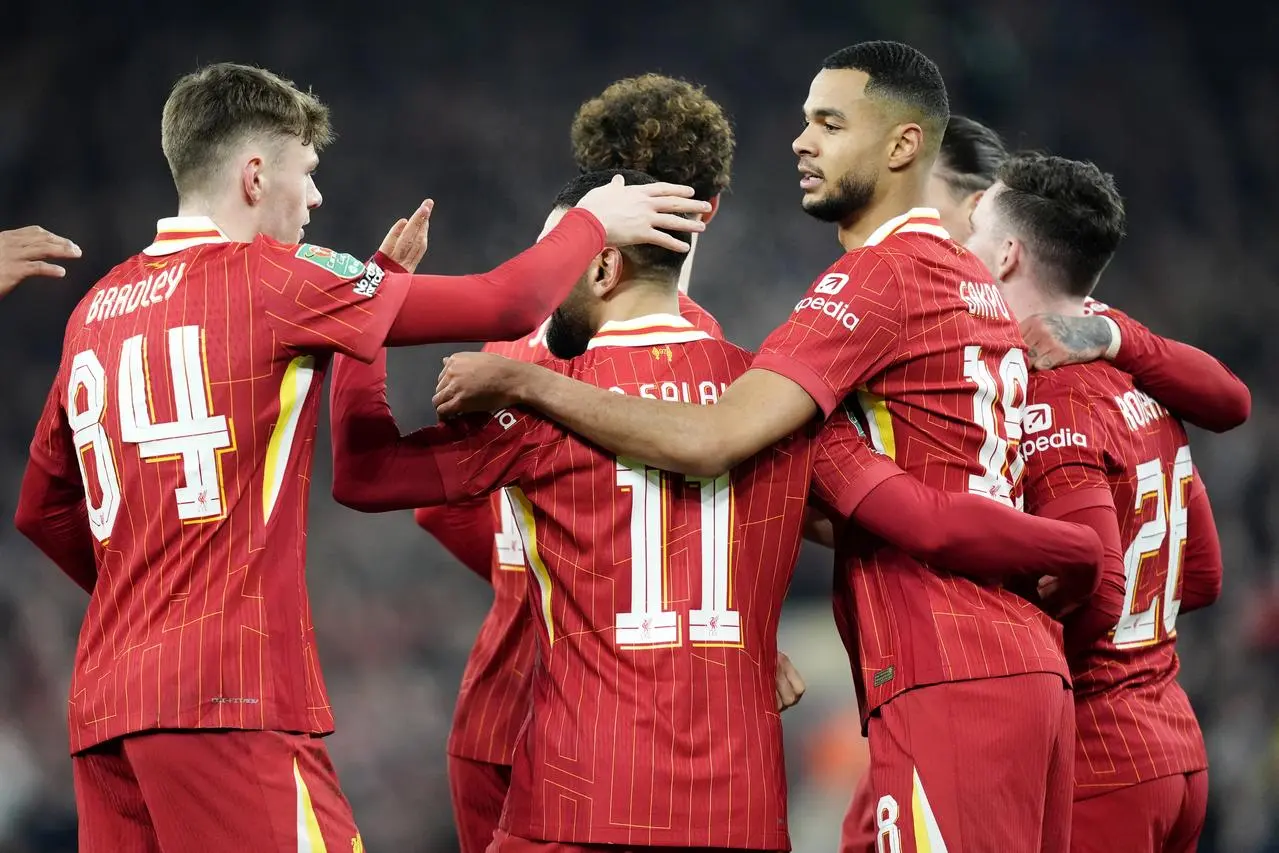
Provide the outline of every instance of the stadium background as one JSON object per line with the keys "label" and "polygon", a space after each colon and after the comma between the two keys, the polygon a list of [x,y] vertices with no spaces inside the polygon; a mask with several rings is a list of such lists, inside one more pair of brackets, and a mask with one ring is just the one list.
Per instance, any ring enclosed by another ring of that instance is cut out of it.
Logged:
{"label": "stadium background", "polygon": [[[76,240],[86,251],[65,282],[30,282],[0,308],[0,518],[0,853],[73,851],[74,817],[64,721],[66,683],[84,599],[9,526],[30,435],[57,360],[65,316],[95,277],[150,241],[154,219],[172,212],[175,200],[159,147],[159,112],[173,78],[210,60],[263,64],[315,89],[332,107],[340,139],[326,154],[317,179],[326,200],[308,231],[309,239],[359,254],[371,251],[390,223],[428,194],[438,200],[425,272],[484,270],[525,247],[537,234],[553,193],[570,173],[568,126],[578,104],[618,77],[654,70],[700,81],[732,114],[739,143],[732,190],[698,253],[692,291],[742,345],[756,346],[838,249],[832,230],[800,212],[791,146],[810,76],[823,55],[872,36],[909,40],[939,62],[950,87],[953,108],[995,126],[1013,146],[1033,146],[1096,162],[1115,174],[1129,205],[1130,234],[1097,294],[1152,326],[1223,356],[1254,390],[1252,422],[1229,436],[1194,435],[1194,454],[1213,497],[1226,559],[1225,591],[1215,608],[1181,619],[1183,679],[1208,734],[1213,798],[1202,851],[1279,852],[1279,583],[1276,544],[1276,400],[1279,243],[1267,201],[1279,195],[1279,60],[1263,34],[1279,32],[1279,6],[1258,1],[1231,5],[1083,0],[911,0],[858,4],[714,0],[610,6],[574,0],[521,4],[481,1],[312,8],[222,1],[214,10],[121,0],[8,8],[0,69],[0,228],[38,223]],[[312,601],[339,729],[330,746],[370,850],[447,851],[453,848],[443,747],[462,664],[488,601],[487,589],[415,528],[407,514],[367,518],[336,506],[328,496],[327,434],[321,434],[309,544]],[[832,851],[849,793],[864,764],[847,665],[829,616],[827,557],[806,550],[787,608],[782,643],[810,681],[810,696],[785,718],[796,851]],[[444,347],[394,354],[393,403],[406,426],[431,420],[430,393]]]}

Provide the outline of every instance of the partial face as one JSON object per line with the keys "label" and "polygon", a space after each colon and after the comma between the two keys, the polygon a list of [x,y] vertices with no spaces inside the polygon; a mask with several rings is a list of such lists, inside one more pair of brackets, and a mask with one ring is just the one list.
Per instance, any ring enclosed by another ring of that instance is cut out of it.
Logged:
{"label": "partial face", "polygon": [[305,227],[309,222],[311,210],[320,206],[322,197],[315,184],[313,176],[320,159],[312,146],[303,144],[295,137],[269,145],[259,173],[261,193],[259,200],[259,232],[282,242],[293,243],[302,241]]}
{"label": "partial face", "polygon": [[962,244],[967,242],[972,232],[971,215],[982,193],[976,192],[960,196],[946,179],[945,172],[936,164],[931,172],[927,186],[927,196],[926,205],[937,209],[943,226],[955,241]]}
{"label": "partial face", "polygon": [[792,147],[799,160],[800,186],[804,194],[802,204],[805,211],[823,221],[844,223],[855,219],[872,201],[885,157],[885,120],[879,108],[865,97],[864,91],[868,76],[863,72],[846,69],[834,70],[824,69],[813,79],[804,108],[805,129],[794,141]]}
{"label": "partial face", "polygon": [[[598,330],[599,324],[595,319],[598,300],[591,286],[599,258],[578,281],[565,299],[552,315],[546,330],[545,343],[551,354],[557,358],[568,359],[576,357],[586,352],[587,346]],[[558,208],[550,213],[538,238],[539,242],[556,226],[566,213],[566,209]]]}
{"label": "partial face", "polygon": [[970,232],[965,242],[966,247],[983,262],[997,279],[1002,280],[1011,270],[1009,266],[1011,245],[1007,230],[1000,221],[995,202],[1004,185],[997,182],[981,196],[974,209],[970,218]]}

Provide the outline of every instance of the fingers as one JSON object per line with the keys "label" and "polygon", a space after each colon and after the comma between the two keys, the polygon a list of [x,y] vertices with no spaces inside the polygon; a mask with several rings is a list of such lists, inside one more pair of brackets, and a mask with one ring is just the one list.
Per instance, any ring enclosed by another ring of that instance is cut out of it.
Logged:
{"label": "fingers", "polygon": [[651,203],[654,210],[660,213],[675,214],[708,214],[711,210],[711,205],[707,202],[694,199],[663,195],[651,199]]}
{"label": "fingers", "polygon": [[431,199],[425,199],[408,219],[405,235],[411,239],[417,239],[429,225],[429,221],[435,202]]}
{"label": "fingers", "polygon": [[22,270],[22,278],[41,276],[39,277],[63,278],[66,274],[65,267],[41,261],[30,261],[23,265]]}
{"label": "fingers", "polygon": [[389,256],[393,256],[396,245],[408,224],[408,220],[402,218],[396,221],[388,232],[381,244],[378,250],[383,254]]}
{"label": "fingers", "polygon": [[[637,185],[633,187],[646,195],[653,196],[676,196],[691,199],[695,192],[690,186],[664,182],[651,183],[651,184]],[[615,185],[621,183],[620,175],[613,180]],[[709,212],[709,204],[705,202],[698,202],[706,206],[705,212]]]}
{"label": "fingers", "polygon": [[777,710],[782,711],[798,703],[806,691],[806,686],[798,671],[784,653],[779,652],[776,676],[776,691],[779,706]]}
{"label": "fingers", "polygon": [[654,213],[652,217],[651,227],[673,231],[699,233],[705,230],[705,224],[702,220],[692,219],[669,213]]}
{"label": "fingers", "polygon": [[661,231],[651,230],[637,242],[655,245],[679,253],[687,253],[691,248],[691,244]]}

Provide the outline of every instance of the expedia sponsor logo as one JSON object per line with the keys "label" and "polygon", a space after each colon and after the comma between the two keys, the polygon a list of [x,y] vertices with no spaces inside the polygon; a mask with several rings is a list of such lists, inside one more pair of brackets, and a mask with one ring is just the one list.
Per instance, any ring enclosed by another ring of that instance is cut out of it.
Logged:
{"label": "expedia sponsor logo", "polygon": [[1053,415],[1051,407],[1046,404],[1033,404],[1025,407],[1022,424],[1024,432],[1028,434],[1034,434],[1050,430],[1053,424]]}
{"label": "expedia sponsor logo", "polygon": [[805,310],[814,310],[830,317],[850,331],[855,330],[860,320],[849,308],[849,303],[845,301],[828,300],[820,296],[809,296],[800,300],[794,309],[795,313]]}
{"label": "expedia sponsor logo", "polygon": [[1024,439],[1019,446],[1019,451],[1024,460],[1028,460],[1037,453],[1052,449],[1061,449],[1071,446],[1088,448],[1088,441],[1085,435],[1066,428],[1048,435],[1042,435],[1034,439]]}
{"label": "expedia sponsor logo", "polygon": [[374,262],[370,261],[366,266],[364,276],[356,284],[354,288],[355,294],[366,298],[374,297],[383,279],[385,274],[382,268]]}
{"label": "expedia sponsor logo", "polygon": [[848,275],[840,273],[828,273],[812,288],[815,293],[827,295],[834,295],[840,292],[849,280]]}

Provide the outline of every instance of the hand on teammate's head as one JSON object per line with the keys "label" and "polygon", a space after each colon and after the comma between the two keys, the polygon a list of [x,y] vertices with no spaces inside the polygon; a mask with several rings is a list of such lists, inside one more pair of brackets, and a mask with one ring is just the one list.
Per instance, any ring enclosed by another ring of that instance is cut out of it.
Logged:
{"label": "hand on teammate's head", "polygon": [[629,186],[619,174],[608,185],[595,188],[582,197],[576,206],[593,214],[605,228],[607,243],[616,246],[651,244],[686,254],[690,244],[663,231],[700,232],[706,227],[701,220],[687,218],[687,215],[710,213],[711,204],[694,199],[692,187],[661,182]]}

